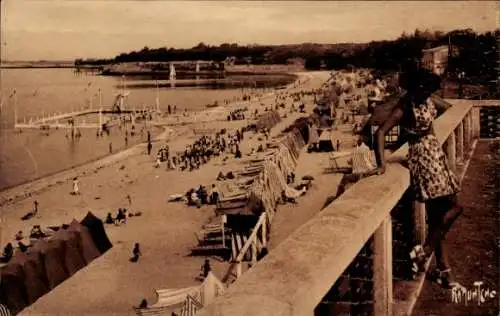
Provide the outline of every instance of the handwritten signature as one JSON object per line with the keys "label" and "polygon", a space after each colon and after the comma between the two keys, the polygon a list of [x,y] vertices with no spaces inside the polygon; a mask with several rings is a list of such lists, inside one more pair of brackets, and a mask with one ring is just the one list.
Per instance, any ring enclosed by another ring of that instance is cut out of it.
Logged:
{"label": "handwritten signature", "polygon": [[496,291],[483,286],[484,283],[481,281],[477,281],[473,283],[473,289],[468,289],[463,286],[458,286],[452,289],[452,302],[458,304],[463,303],[466,305],[473,302],[477,302],[478,306],[485,303],[488,299],[492,299],[496,297],[497,293]]}

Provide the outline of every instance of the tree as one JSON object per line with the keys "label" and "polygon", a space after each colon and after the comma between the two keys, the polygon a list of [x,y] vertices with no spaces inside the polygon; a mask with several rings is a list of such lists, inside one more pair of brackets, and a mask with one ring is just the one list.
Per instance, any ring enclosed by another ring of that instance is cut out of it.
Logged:
{"label": "tree", "polygon": [[322,60],[320,56],[314,56],[307,59],[306,58],[305,64],[305,68],[308,70],[320,70],[321,68]]}

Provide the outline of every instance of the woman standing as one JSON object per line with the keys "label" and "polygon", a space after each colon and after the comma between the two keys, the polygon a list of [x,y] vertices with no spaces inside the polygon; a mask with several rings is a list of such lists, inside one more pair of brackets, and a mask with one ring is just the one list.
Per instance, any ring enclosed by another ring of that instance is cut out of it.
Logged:
{"label": "woman standing", "polygon": [[79,182],[77,177],[73,178],[73,195],[78,195],[80,194],[79,189]]}
{"label": "woman standing", "polygon": [[453,282],[444,242],[444,237],[463,210],[459,205],[457,199],[457,194],[460,190],[458,181],[448,165],[445,154],[437,138],[434,133],[432,124],[437,115],[438,110],[446,110],[446,104],[436,97],[431,95],[440,88],[440,78],[432,73],[420,69],[408,72],[400,78],[400,84],[407,92],[377,132],[376,137],[376,155],[378,168],[370,174],[384,174],[386,163],[384,158],[385,136],[393,127],[399,124],[408,137],[409,148],[408,153],[408,166],[410,173],[412,191],[416,200],[425,203],[429,226],[429,234],[425,245],[415,247],[411,255],[415,270],[422,272],[426,256],[435,251],[437,267],[431,275],[436,282],[445,288],[456,287],[458,283]]}

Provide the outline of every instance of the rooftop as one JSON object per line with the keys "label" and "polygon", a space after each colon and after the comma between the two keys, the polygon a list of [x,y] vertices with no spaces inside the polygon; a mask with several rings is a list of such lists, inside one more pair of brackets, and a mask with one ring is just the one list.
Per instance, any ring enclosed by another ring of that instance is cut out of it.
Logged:
{"label": "rooftop", "polygon": [[431,53],[441,51],[447,50],[450,48],[446,45],[442,45],[440,46],[428,49],[425,49],[421,51],[424,53]]}

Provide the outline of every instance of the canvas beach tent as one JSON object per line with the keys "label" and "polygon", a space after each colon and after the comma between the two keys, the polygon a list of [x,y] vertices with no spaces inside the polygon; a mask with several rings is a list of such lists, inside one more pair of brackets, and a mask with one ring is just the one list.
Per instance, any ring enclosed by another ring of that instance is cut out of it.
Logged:
{"label": "canvas beach tent", "polygon": [[6,305],[10,311],[14,314],[18,313],[28,305],[28,300],[24,278],[24,274],[23,270],[21,266],[17,264],[10,264],[2,267],[1,273],[0,296],[0,301]]}
{"label": "canvas beach tent", "polygon": [[60,241],[56,241],[39,240],[35,244],[31,250],[40,254],[42,263],[44,264],[49,290],[55,287],[61,283],[69,277],[65,267],[63,249]]}
{"label": "canvas beach tent", "polygon": [[95,259],[101,255],[95,244],[92,237],[89,232],[87,228],[75,220],[73,220],[69,226],[67,231],[77,233],[79,243],[78,244],[79,250],[83,259],[87,265]]}
{"label": "canvas beach tent", "polygon": [[69,276],[74,274],[81,269],[87,265],[82,255],[80,250],[78,236],[76,232],[62,229],[60,230],[54,235],[54,239],[60,243],[61,250],[64,255],[63,256],[64,266]]}
{"label": "canvas beach tent", "polygon": [[95,244],[101,255],[112,247],[112,245],[106,233],[103,222],[92,213],[90,211],[80,223],[87,228],[90,233]]}
{"label": "canvas beach tent", "polygon": [[177,289],[161,289],[156,291],[157,302],[145,308],[138,308],[134,307],[136,314],[140,316],[153,315],[170,315],[173,311],[179,315],[195,315],[196,312],[205,306],[211,304],[216,298],[224,293],[225,288],[222,282],[210,271],[201,285]]}
{"label": "canvas beach tent", "polygon": [[22,269],[23,273],[24,285],[26,288],[27,305],[34,303],[39,298],[49,291],[48,282],[45,271],[45,268],[38,252],[29,252],[27,253],[17,253],[12,259],[9,265],[18,265]]}

